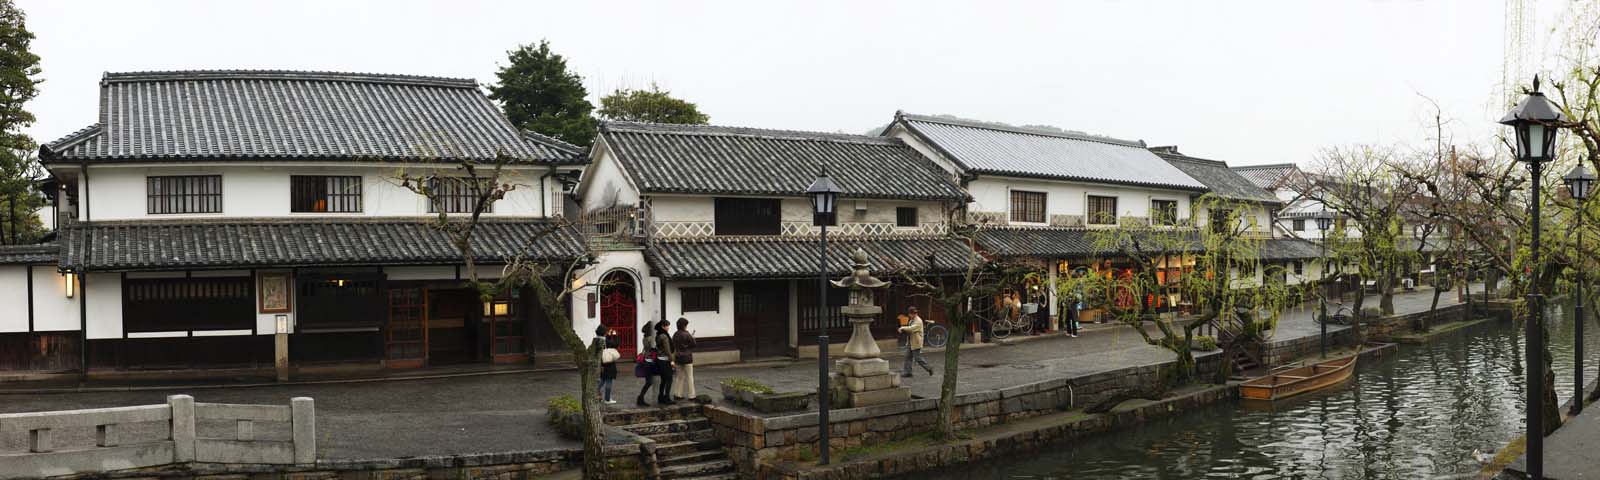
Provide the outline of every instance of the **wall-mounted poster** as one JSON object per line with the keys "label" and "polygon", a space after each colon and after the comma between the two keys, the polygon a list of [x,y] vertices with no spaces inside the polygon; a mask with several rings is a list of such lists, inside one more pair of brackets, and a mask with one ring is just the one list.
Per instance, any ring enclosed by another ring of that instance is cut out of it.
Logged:
{"label": "wall-mounted poster", "polygon": [[286,272],[271,272],[269,273],[261,273],[258,280],[260,309],[260,313],[286,313],[290,311],[290,274]]}

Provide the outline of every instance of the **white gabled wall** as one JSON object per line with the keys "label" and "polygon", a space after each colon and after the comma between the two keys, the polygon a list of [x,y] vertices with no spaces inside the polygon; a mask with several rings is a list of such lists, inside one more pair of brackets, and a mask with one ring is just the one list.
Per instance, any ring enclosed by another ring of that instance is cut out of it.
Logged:
{"label": "white gabled wall", "polygon": [[1117,197],[1118,216],[1149,217],[1152,200],[1169,200],[1178,202],[1178,218],[1189,218],[1191,192],[1185,191],[1140,188],[1115,185],[1015,178],[1011,177],[982,176],[968,184],[968,192],[974,198],[969,207],[971,212],[1002,212],[1009,223],[1011,204],[1010,200],[1012,190],[1046,193],[1046,224],[1050,215],[1073,215],[1087,218],[1087,197],[1091,195]]}
{"label": "white gabled wall", "polygon": [[[597,263],[576,274],[583,279],[584,287],[572,293],[569,299],[569,307],[573,326],[578,336],[588,342],[594,338],[594,332],[605,314],[603,302],[599,302],[601,282],[604,276],[613,272],[624,272],[637,281],[635,299],[635,331],[646,322],[660,317],[659,291],[661,280],[652,276],[641,252],[634,250],[602,252],[596,259]],[[588,296],[592,294],[596,298],[595,315],[589,316]],[[572,279],[564,279],[565,285],[570,288]]]}
{"label": "white gabled wall", "polygon": [[[730,281],[668,281],[666,285],[664,298],[666,310],[666,318],[673,323],[673,331],[676,332],[676,322],[679,317],[689,320],[689,328],[699,338],[731,336],[735,335],[734,312],[734,283]],[[719,309],[714,312],[682,312],[680,289],[693,287],[717,287],[719,291]]]}
{"label": "white gabled wall", "polygon": [[[88,181],[78,180],[80,189],[87,182],[90,220],[166,219],[183,218],[254,217],[341,217],[430,215],[425,198],[400,186],[396,179],[403,173],[422,175],[431,173],[454,174],[455,167],[447,165],[342,165],[281,163],[244,165],[232,164],[176,164],[145,166],[106,165],[90,167]],[[223,208],[221,213],[201,214],[149,214],[147,204],[148,176],[222,175]],[[360,176],[362,180],[362,211],[355,213],[291,213],[290,177],[295,175],[321,175]],[[517,186],[495,205],[489,216],[545,216],[560,211],[559,199],[560,183],[546,176],[548,167],[520,168],[502,170],[502,181]]]}
{"label": "white gabled wall", "polygon": [[[586,210],[602,209],[617,206],[638,206],[640,199],[640,194],[628,178],[617,160],[602,143],[598,143],[592,152],[593,157],[589,168],[585,169],[578,192],[581,206]],[[603,136],[596,139],[603,142]]]}

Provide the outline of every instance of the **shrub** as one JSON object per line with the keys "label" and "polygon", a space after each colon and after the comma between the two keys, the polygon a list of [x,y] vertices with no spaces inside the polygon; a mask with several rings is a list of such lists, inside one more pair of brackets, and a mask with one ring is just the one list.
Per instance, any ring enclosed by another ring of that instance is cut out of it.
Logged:
{"label": "shrub", "polygon": [[722,383],[737,391],[746,391],[759,394],[770,394],[775,391],[769,386],[763,383],[750,379],[739,377],[725,379]]}
{"label": "shrub", "polygon": [[1202,351],[1209,351],[1218,349],[1218,344],[1216,338],[1212,336],[1197,336],[1193,338],[1195,349]]}
{"label": "shrub", "polygon": [[582,433],[583,415],[581,403],[569,393],[549,398],[547,402],[547,419],[563,436],[573,439],[582,439]]}

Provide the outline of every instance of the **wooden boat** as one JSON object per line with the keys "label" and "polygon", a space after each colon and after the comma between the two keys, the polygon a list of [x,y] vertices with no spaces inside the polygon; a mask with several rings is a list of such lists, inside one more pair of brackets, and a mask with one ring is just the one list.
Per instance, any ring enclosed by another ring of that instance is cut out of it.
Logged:
{"label": "wooden boat", "polygon": [[1249,380],[1240,385],[1240,396],[1245,399],[1274,401],[1313,391],[1343,382],[1351,376],[1355,369],[1357,355],[1344,358],[1329,360],[1308,366],[1294,367],[1274,371],[1265,376]]}

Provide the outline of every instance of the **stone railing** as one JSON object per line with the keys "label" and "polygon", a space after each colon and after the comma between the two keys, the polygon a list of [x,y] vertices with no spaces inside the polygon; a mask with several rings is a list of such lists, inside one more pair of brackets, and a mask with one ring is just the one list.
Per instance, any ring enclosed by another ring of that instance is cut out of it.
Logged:
{"label": "stone railing", "polygon": [[[168,404],[47,412],[0,414],[0,436],[26,432],[28,451],[23,453],[0,452],[0,478],[24,478],[99,473],[114,470],[151,467],[177,463],[310,465],[316,462],[316,443],[313,399],[301,397],[292,399],[289,406],[197,403],[188,395],[168,396]],[[145,422],[167,422],[171,430],[166,439],[123,445],[118,441],[118,432],[125,425]],[[95,431],[95,446],[58,449],[53,440],[57,433],[66,429],[91,429]],[[197,420],[235,422],[236,430],[232,439],[198,437],[196,431]],[[291,424],[291,440],[260,440],[255,438],[255,422],[281,422]]]}
{"label": "stone railing", "polygon": [[[923,236],[941,235],[946,233],[945,222],[925,222],[916,227],[899,227],[892,223],[843,222],[836,226],[830,227],[829,235],[870,237]],[[669,239],[698,238],[715,238],[715,226],[713,222],[690,221],[657,221],[651,223],[651,230],[654,238]],[[780,236],[805,237],[818,235],[821,229],[808,222],[781,222]]]}

